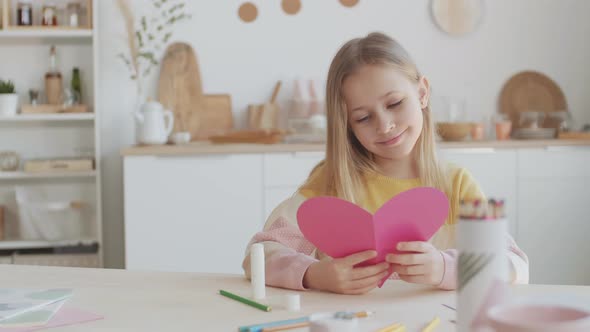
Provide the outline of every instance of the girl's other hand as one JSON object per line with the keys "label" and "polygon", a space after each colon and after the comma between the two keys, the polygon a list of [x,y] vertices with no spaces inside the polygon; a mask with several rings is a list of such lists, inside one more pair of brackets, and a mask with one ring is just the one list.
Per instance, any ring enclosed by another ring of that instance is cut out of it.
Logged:
{"label": "girl's other hand", "polygon": [[303,287],[342,294],[355,295],[366,293],[377,287],[380,280],[388,275],[390,264],[384,262],[370,266],[362,267],[355,267],[355,265],[376,257],[377,253],[373,250],[369,250],[353,254],[343,258],[333,259],[328,257],[310,265],[304,276]]}
{"label": "girl's other hand", "polygon": [[399,275],[400,279],[411,283],[431,285],[439,285],[444,275],[444,268],[445,264],[441,252],[428,242],[417,242],[400,242],[397,246],[398,251],[409,252],[400,254],[388,254],[386,257],[386,262],[392,263],[393,271]]}

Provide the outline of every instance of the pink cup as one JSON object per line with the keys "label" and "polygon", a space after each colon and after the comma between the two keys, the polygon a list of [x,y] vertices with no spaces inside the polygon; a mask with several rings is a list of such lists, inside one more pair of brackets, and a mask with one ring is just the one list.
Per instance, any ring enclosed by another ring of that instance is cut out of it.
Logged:
{"label": "pink cup", "polygon": [[575,308],[557,305],[527,304],[506,304],[493,307],[488,311],[488,317],[491,327],[498,332],[552,332],[556,331],[563,332],[575,332],[590,331],[590,312]]}
{"label": "pink cup", "polygon": [[512,123],[509,121],[504,121],[502,122],[497,122],[496,125],[496,136],[497,140],[506,140],[510,138],[510,134],[512,126]]}

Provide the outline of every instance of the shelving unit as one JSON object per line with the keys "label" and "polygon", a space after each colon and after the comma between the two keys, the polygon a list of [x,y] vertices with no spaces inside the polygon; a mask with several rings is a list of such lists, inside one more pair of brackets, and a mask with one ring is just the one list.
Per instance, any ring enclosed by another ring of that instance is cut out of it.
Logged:
{"label": "shelving unit", "polygon": [[[58,50],[58,67],[62,74],[64,86],[69,85],[72,67],[80,68],[83,84],[83,102],[93,112],[85,113],[21,114],[14,116],[0,116],[0,151],[16,151],[21,161],[20,171],[0,172],[0,204],[5,207],[6,236],[0,243],[0,262],[23,264],[102,267],[103,261],[100,141],[98,83],[98,55],[97,12],[92,10],[93,0],[81,0],[77,2],[86,4],[88,19],[79,28],[59,27],[43,27],[38,25],[39,14],[42,1],[33,1],[35,13],[33,22],[37,25],[30,27],[14,26],[17,0],[0,0],[0,53],[5,61],[0,62],[0,78],[14,80],[20,105],[28,103],[28,90],[32,88],[43,90],[43,77],[48,67],[49,47],[54,44]],[[84,217],[80,219],[86,231],[77,238],[54,241],[46,241],[42,239],[26,239],[19,236],[19,208],[15,198],[15,186],[27,188],[41,187],[48,192],[51,200],[78,200],[84,203]],[[62,157],[94,157],[95,170],[86,171],[29,173],[22,170],[22,161],[31,159],[52,159]],[[72,0],[54,0],[59,6]],[[85,248],[77,255],[77,247]]]}
{"label": "shelving unit", "polygon": [[0,172],[0,179],[6,180],[13,179],[48,179],[71,178],[91,178],[97,175],[97,171],[89,171],[67,172],[57,172],[37,173],[23,172],[17,171],[15,172]]}
{"label": "shelving unit", "polygon": [[63,29],[41,28],[32,28],[30,29],[18,29],[0,30],[0,38],[78,38],[91,39],[93,35],[93,30],[89,29]]}
{"label": "shelving unit", "polygon": [[95,113],[71,113],[69,114],[20,114],[16,116],[0,116],[0,123],[27,122],[58,122],[81,121],[94,121],[95,117]]}

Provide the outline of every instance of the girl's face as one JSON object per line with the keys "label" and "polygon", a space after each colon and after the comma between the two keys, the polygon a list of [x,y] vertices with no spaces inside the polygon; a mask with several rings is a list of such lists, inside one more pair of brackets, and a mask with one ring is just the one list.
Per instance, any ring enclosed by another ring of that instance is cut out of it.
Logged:
{"label": "girl's face", "polygon": [[422,130],[423,124],[423,116],[422,109],[427,106],[429,94],[429,83],[423,76],[418,83],[412,82],[402,73],[390,66],[378,65],[364,65],[357,71],[346,78],[343,83],[342,90],[344,100],[347,107],[347,115],[351,129],[358,140],[367,150],[374,154],[377,160],[400,160],[410,156]]}

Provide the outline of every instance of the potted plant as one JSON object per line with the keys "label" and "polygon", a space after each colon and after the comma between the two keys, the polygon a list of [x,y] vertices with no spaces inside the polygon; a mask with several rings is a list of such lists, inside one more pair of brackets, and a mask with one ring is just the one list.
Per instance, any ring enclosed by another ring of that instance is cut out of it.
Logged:
{"label": "potted plant", "polygon": [[15,91],[14,83],[12,81],[8,81],[0,80],[0,115],[7,116],[17,115],[18,105],[18,96]]}

